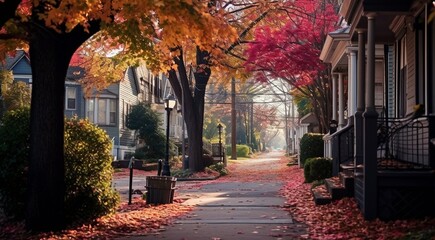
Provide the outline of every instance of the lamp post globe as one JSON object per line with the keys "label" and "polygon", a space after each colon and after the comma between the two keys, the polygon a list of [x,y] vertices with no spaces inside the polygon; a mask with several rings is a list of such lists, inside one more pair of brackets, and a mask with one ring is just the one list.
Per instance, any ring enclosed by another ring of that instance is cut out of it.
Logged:
{"label": "lamp post globe", "polygon": [[169,145],[170,125],[170,114],[171,110],[175,107],[176,101],[173,95],[171,94],[169,95],[168,95],[164,102],[167,117],[166,121],[167,125],[166,126],[166,147],[165,162],[164,160],[162,175],[165,176],[171,176],[170,172],[169,157]]}

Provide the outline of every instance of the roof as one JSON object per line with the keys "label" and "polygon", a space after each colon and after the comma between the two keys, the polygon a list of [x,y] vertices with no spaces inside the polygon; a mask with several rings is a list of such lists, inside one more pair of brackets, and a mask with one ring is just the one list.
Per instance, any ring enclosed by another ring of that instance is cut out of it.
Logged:
{"label": "roof", "polygon": [[30,63],[30,59],[27,53],[23,50],[18,50],[14,53],[16,54],[9,54],[3,62],[0,62],[0,69],[8,70],[12,70],[15,65],[22,59],[24,58],[25,59]]}
{"label": "roof", "polygon": [[314,114],[315,113],[309,113],[307,114],[300,119],[300,123],[303,124],[316,124],[318,123],[317,119]]}

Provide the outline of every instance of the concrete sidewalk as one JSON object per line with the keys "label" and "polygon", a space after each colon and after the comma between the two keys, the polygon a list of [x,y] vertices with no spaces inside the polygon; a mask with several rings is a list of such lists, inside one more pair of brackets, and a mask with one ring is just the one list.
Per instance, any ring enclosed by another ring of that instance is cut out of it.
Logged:
{"label": "concrete sidewalk", "polygon": [[[189,199],[182,204],[194,206],[194,210],[182,218],[175,221],[172,225],[168,226],[162,231],[153,235],[142,236],[123,238],[119,239],[166,239],[173,240],[224,239],[235,239],[239,240],[248,239],[252,240],[259,239],[299,239],[308,232],[305,225],[294,222],[291,216],[286,211],[281,208],[285,203],[285,199],[279,196],[278,192],[282,185],[280,181],[263,181],[259,180],[254,182],[240,182],[236,181],[226,182],[213,182],[203,186],[199,189],[182,192],[177,193],[179,198]],[[250,161],[250,163],[255,169],[255,161]],[[258,160],[258,165],[265,160]],[[274,164],[269,164],[269,166],[274,166]]]}

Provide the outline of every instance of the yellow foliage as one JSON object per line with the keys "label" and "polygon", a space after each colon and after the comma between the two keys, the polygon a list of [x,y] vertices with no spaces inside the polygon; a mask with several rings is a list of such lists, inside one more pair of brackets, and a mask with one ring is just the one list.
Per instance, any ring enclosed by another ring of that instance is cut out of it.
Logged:
{"label": "yellow foliage", "polygon": [[[92,62],[101,61],[101,69],[94,63],[88,69],[95,78],[95,86],[102,84],[102,74],[112,70],[116,72],[113,77],[106,78],[106,84],[119,79],[122,74],[117,69],[124,65],[114,63],[122,62],[125,64],[136,63],[141,59],[154,71],[165,71],[174,66],[173,59],[176,53],[172,52],[174,48],[183,47],[183,56],[187,57],[184,61],[189,64],[195,63],[196,46],[211,53],[209,61],[214,69],[216,79],[229,80],[232,75],[240,79],[248,77],[243,69],[243,59],[236,57],[243,55],[243,47],[237,43],[244,39],[250,39],[251,35],[238,36],[251,22],[263,12],[280,6],[276,1],[260,0],[255,3],[245,0],[236,0],[233,4],[223,1],[215,1],[216,6],[210,6],[208,1],[194,0],[60,0],[43,1],[39,0],[32,1],[24,1],[17,14],[21,19],[21,24],[14,21],[8,22],[7,32],[15,31],[13,27],[20,26],[31,21],[32,8],[38,7],[38,17],[49,27],[60,33],[67,33],[80,26],[86,30],[90,27],[91,21],[98,21],[102,30],[79,50],[94,54],[86,55]],[[9,51],[22,42],[16,41],[0,42],[0,54]],[[117,49],[118,54],[115,58],[105,59],[105,53],[111,51],[107,49]],[[227,51],[234,43],[238,47]],[[21,31],[26,28],[15,28]]]}

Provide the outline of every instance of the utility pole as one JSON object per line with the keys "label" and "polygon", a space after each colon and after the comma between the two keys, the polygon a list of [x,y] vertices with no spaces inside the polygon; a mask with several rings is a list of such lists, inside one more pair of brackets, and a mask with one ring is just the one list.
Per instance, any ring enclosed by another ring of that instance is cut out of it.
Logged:
{"label": "utility pole", "polygon": [[231,139],[231,151],[232,149],[231,155],[231,159],[237,159],[236,140],[236,110],[235,106],[236,102],[235,95],[235,79],[233,76],[231,84],[231,123],[232,127],[231,132],[232,130]]}
{"label": "utility pole", "polygon": [[254,147],[253,144],[254,143],[253,139],[255,138],[254,133],[254,122],[253,117],[254,107],[253,109],[254,103],[252,99],[251,98],[250,111],[250,143],[252,147]]}
{"label": "utility pole", "polygon": [[285,100],[284,98],[285,117],[285,134],[286,150],[285,148],[286,153],[290,153],[289,148],[290,145],[289,140],[289,135],[288,118],[289,117],[288,114],[287,97],[287,92],[284,96]]}

